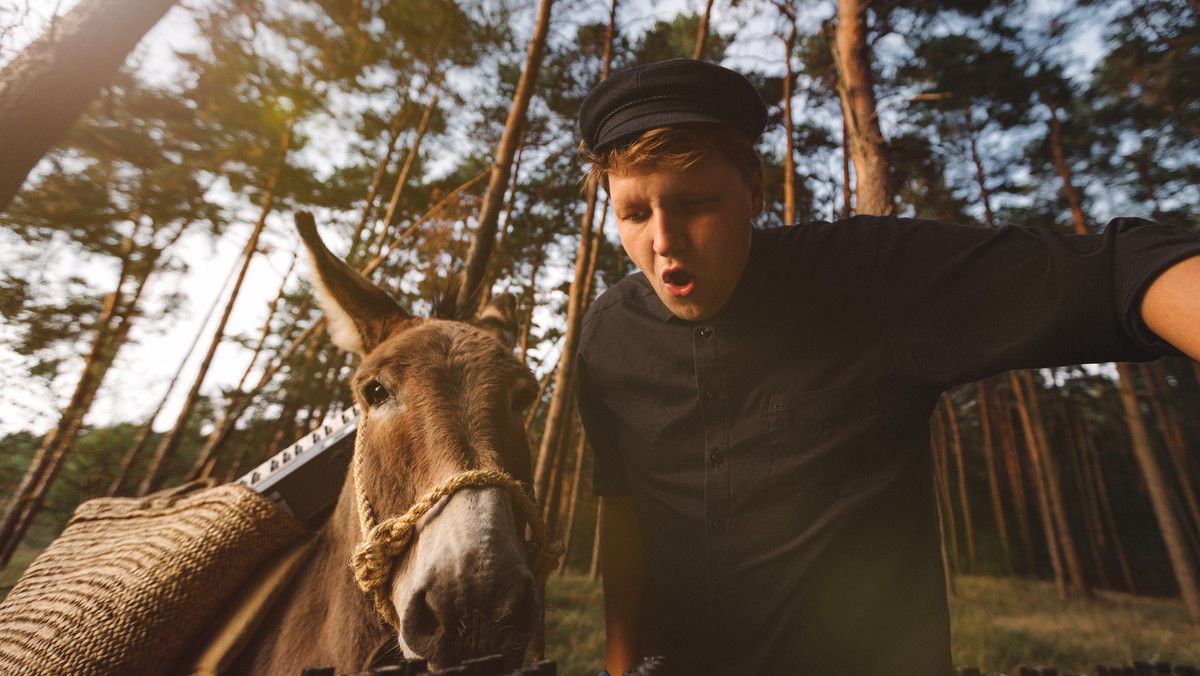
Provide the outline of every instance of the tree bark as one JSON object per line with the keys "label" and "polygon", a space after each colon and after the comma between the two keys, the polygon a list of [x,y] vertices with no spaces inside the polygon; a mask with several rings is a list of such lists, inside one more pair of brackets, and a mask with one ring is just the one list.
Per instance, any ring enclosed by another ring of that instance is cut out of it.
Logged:
{"label": "tree bark", "polygon": [[[597,208],[598,186],[593,182],[587,189],[585,213],[581,223],[581,233],[576,257],[575,274],[570,286],[563,345],[536,463],[534,477],[535,495],[540,499],[545,499],[549,485],[551,467],[554,459],[550,456],[559,447],[561,438],[568,426],[573,394],[574,365],[583,318],[591,286],[590,278],[594,276],[596,258],[593,253],[598,244],[599,227],[594,227]],[[601,80],[607,79],[611,56],[611,46],[615,31],[615,4],[614,0],[607,37]]]}
{"label": "tree bark", "polygon": [[978,151],[978,132],[971,123],[970,111],[969,107],[963,106],[962,111],[965,121],[973,165],[975,169],[975,175],[980,195],[980,201],[984,209],[985,222],[989,228],[996,228],[995,216],[990,203],[991,193],[986,184],[986,177]]}
{"label": "tree bark", "polygon": [[977,394],[979,406],[979,413],[989,486],[989,491],[1006,573],[1010,577],[1014,575],[1008,532],[995,458],[995,452],[991,429],[991,399],[993,394],[987,380],[982,380],[977,383]]}
{"label": "tree bark", "polygon": [[1143,376],[1152,409],[1159,422],[1172,464],[1178,478],[1178,482],[1190,520],[1185,530],[1195,545],[1196,528],[1200,526],[1200,504],[1192,480],[1194,473],[1181,427],[1174,408],[1170,406],[1168,393],[1169,387],[1163,375],[1163,362],[1159,361],[1152,364],[1141,364],[1137,366]]}
{"label": "tree bark", "polygon": [[1036,569],[1034,554],[1033,540],[1028,515],[1028,504],[1018,450],[1011,411],[1005,406],[1000,409],[1002,414],[999,418],[1002,444],[1007,475],[1014,505],[1014,513],[1017,518],[1018,528],[1025,557],[1025,572],[1031,576]]}
{"label": "tree bark", "polygon": [[1022,424],[1027,450],[1030,456],[1031,477],[1038,499],[1039,513],[1041,518],[1049,555],[1054,573],[1056,588],[1059,598],[1065,600],[1069,595],[1068,586],[1058,539],[1055,533],[1055,522],[1041,458],[1043,451],[1035,430],[1035,420],[1020,377],[1016,372],[1009,372],[1012,386]]}
{"label": "tree bark", "polygon": [[1079,555],[1079,549],[1070,530],[1070,522],[1067,518],[1067,500],[1062,491],[1062,470],[1046,436],[1046,428],[1045,417],[1031,371],[1022,371],[1025,376],[1025,383],[1030,399],[1030,411],[1034,421],[1033,432],[1037,437],[1042,457],[1046,488],[1050,493],[1050,507],[1054,512],[1055,525],[1058,532],[1058,542],[1062,547],[1063,562],[1067,564],[1067,572],[1070,576],[1070,585],[1079,596],[1086,598],[1092,598],[1092,591],[1084,574],[1084,564]]}
{"label": "tree bark", "polygon": [[491,170],[489,184],[485,193],[477,227],[468,254],[457,301],[459,307],[467,307],[477,292],[489,259],[494,249],[499,214],[502,207],[514,156],[525,125],[527,112],[539,74],[547,37],[553,0],[541,0],[533,37],[528,46],[527,56],[496,156],[496,160]]}
{"label": "tree bark", "polygon": [[241,409],[239,399],[248,396],[243,389],[271,332],[271,325],[279,305],[285,294],[286,287],[299,255],[294,255],[288,270],[283,276],[277,295],[269,304],[267,315],[255,346],[252,351],[250,359],[237,384],[233,387],[217,421],[188,477],[189,481],[211,476],[224,445],[215,442],[225,438],[229,431],[218,434],[218,430],[223,430],[232,413]]}
{"label": "tree bark", "polygon": [[419,124],[411,146],[406,154],[404,162],[400,170],[384,217],[382,230],[378,240],[375,255],[379,254],[387,242],[388,236],[392,226],[402,189],[406,185],[409,172],[418,154],[421,143],[438,100],[444,75],[438,74],[434,86],[434,90],[430,103],[426,106]]}
{"label": "tree bark", "polygon": [[133,234],[126,238],[122,258],[122,264],[116,287],[106,298],[80,379],[57,425],[45,436],[12,498],[0,523],[0,569],[7,565],[38,513],[53,481],[73,446],[74,440],[95,397],[120,348],[124,345],[137,310],[137,306],[158,254],[151,254],[141,277],[135,277],[137,285],[129,298],[123,298],[122,288],[131,275]]}
{"label": "tree bark", "polygon": [[1070,440],[1068,445],[1072,467],[1072,474],[1083,505],[1082,511],[1089,543],[1101,588],[1112,589],[1108,574],[1104,551],[1106,543],[1102,518],[1095,490],[1090,464],[1087,460],[1087,433],[1081,416],[1068,416],[1065,403],[1060,409],[1059,414]]}
{"label": "tree bark", "polygon": [[[946,569],[948,589],[953,586],[950,575],[959,571],[960,550],[957,535],[957,527],[952,504],[946,446],[946,428],[942,411],[945,405],[944,396],[933,420],[935,432],[933,436],[933,454],[939,525],[942,538],[943,562],[948,565]],[[949,549],[947,545],[947,533],[949,537]]]}
{"label": "tree bark", "polygon": [[779,6],[781,12],[787,20],[787,34],[783,39],[785,50],[785,77],[783,83],[783,124],[785,137],[784,186],[784,217],[783,221],[785,225],[795,225],[797,210],[796,197],[795,136],[792,106],[794,72],[792,62],[792,57],[797,38],[796,16],[795,9],[791,5],[791,0],[784,0]]}
{"label": "tree bark", "polygon": [[123,64],[128,54],[142,37],[174,4],[174,0],[82,0],[70,13],[54,23],[0,72],[0,143],[0,213],[5,209],[39,159],[55,144]]}
{"label": "tree bark", "polygon": [[367,192],[366,200],[359,219],[351,238],[351,244],[346,256],[346,260],[354,260],[359,247],[369,242],[364,236],[366,226],[375,210],[375,204],[379,194],[379,190],[386,173],[396,146],[404,119],[404,106],[401,102],[389,125],[389,134],[384,155],[378,163],[370,185]]}
{"label": "tree bark", "polygon": [[580,432],[576,450],[576,461],[573,473],[571,489],[569,494],[567,514],[562,532],[562,538],[565,548],[558,570],[560,577],[565,571],[571,544],[571,538],[574,527],[580,495],[587,442],[586,435]]}
{"label": "tree bark", "polygon": [[1137,587],[1127,558],[1124,551],[1123,542],[1119,532],[1109,496],[1098,451],[1095,446],[1091,433],[1086,436],[1085,446],[1093,468],[1092,476],[1096,486],[1096,493],[1109,534],[1113,549],[1117,557],[1126,586],[1126,591],[1132,594],[1137,594]]}
{"label": "tree bark", "polygon": [[1023,371],[1029,410],[1031,415],[1046,489],[1057,533],[1057,538],[1070,580],[1069,584],[1074,591],[1084,598],[1090,598],[1092,593],[1085,577],[1081,559],[1073,536],[1070,531],[1065,499],[1062,488],[1061,471],[1056,457],[1053,453],[1046,435],[1046,424],[1036,388],[1030,371]]}
{"label": "tree bark", "polygon": [[199,398],[200,391],[216,351],[223,338],[226,326],[257,248],[260,237],[272,208],[274,193],[286,162],[291,136],[290,128],[284,130],[281,142],[280,156],[260,200],[260,215],[242,252],[242,265],[205,356],[201,363],[196,377],[173,427],[158,445],[145,475],[139,487],[139,495],[146,495],[159,489],[164,481],[170,464],[182,440],[183,433]]}
{"label": "tree bark", "polygon": [[1063,139],[1063,128],[1058,116],[1057,106],[1043,92],[1039,91],[1038,96],[1050,113],[1051,146],[1055,167],[1063,181],[1062,191],[1067,198],[1072,217],[1073,232],[1077,234],[1088,234],[1090,231],[1087,225],[1083,209],[1081,192],[1074,184],[1071,170],[1067,162]]}
{"label": "tree bark", "polygon": [[955,460],[960,502],[963,515],[964,530],[967,542],[968,566],[968,574],[975,574],[977,561],[968,491],[966,484],[965,464],[963,454],[961,436],[953,402],[949,395],[943,395],[950,427],[950,433]]}
{"label": "tree bark", "polygon": [[879,126],[871,67],[872,56],[868,42],[868,30],[866,14],[872,0],[839,0],[833,44],[833,57],[838,76],[837,85],[855,172],[856,214],[887,215],[894,212],[894,189],[891,177],[890,149]]}
{"label": "tree bark", "polygon": [[1193,624],[1200,624],[1200,588],[1194,563],[1188,551],[1182,525],[1171,505],[1168,496],[1167,479],[1154,453],[1147,428],[1141,412],[1135,387],[1133,370],[1128,363],[1117,363],[1120,380],[1120,394],[1131,436],[1132,450],[1146,482],[1152,505],[1188,616]]}
{"label": "tree bark", "polygon": [[705,4],[705,8],[700,20],[697,32],[696,43],[692,57],[694,59],[703,59],[705,55],[711,15],[713,0],[707,0]]}

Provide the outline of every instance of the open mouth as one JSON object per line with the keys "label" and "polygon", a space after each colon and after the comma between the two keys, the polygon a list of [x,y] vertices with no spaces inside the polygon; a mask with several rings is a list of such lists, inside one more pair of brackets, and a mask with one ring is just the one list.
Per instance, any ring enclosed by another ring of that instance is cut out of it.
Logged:
{"label": "open mouth", "polygon": [[675,267],[664,270],[662,274],[662,279],[668,290],[673,296],[680,297],[688,295],[694,287],[694,278],[691,273],[680,267]]}

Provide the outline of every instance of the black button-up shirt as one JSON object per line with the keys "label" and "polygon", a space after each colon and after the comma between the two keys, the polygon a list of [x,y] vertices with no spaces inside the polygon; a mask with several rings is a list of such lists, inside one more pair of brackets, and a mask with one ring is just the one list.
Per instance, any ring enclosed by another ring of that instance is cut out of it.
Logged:
{"label": "black button-up shirt", "polygon": [[586,316],[577,363],[580,409],[595,455],[595,489],[599,495],[633,495],[647,555],[652,595],[672,674],[938,675],[950,671],[948,618],[932,486],[929,418],[940,394],[952,386],[1008,369],[1120,360],[1147,360],[1169,349],[1140,322],[1140,297],[1151,280],[1170,264],[1200,252],[1200,243],[1192,233],[1132,219],[1114,220],[1100,236],[1068,236],[1029,227],[994,230],[892,218],[858,217],[847,221],[756,231],[747,268],[728,305],[708,321],[693,323],[674,318],[640,273],[621,281],[595,302]]}

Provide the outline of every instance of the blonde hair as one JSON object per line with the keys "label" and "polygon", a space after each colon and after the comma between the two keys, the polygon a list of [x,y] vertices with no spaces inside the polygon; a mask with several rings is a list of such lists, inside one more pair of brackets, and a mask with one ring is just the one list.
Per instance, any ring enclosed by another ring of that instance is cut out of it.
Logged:
{"label": "blonde hair", "polygon": [[632,142],[598,153],[592,153],[581,144],[580,157],[591,165],[585,180],[588,186],[597,183],[607,189],[609,172],[626,173],[631,170],[648,168],[673,171],[684,171],[707,157],[717,154],[735,167],[748,186],[761,168],[761,162],[752,142],[745,133],[733,127],[721,125],[697,125],[693,126],[658,128],[644,133]]}

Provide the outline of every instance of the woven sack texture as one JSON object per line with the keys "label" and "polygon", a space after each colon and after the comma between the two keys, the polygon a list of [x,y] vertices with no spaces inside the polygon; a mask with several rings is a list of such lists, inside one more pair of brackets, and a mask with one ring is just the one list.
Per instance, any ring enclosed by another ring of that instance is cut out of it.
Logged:
{"label": "woven sack texture", "polygon": [[79,507],[61,535],[33,562],[0,606],[0,674],[165,675],[179,656],[206,627],[229,596],[267,557],[307,532],[303,525],[284,510],[248,488],[234,484],[214,486],[198,483],[141,499],[108,498],[89,501]]}

